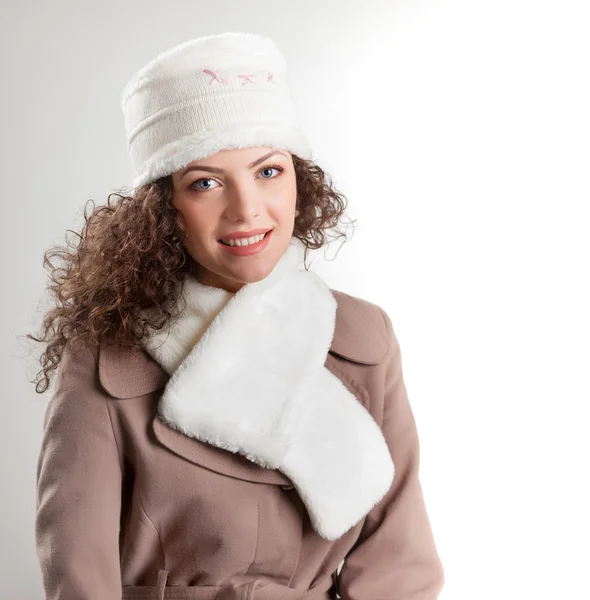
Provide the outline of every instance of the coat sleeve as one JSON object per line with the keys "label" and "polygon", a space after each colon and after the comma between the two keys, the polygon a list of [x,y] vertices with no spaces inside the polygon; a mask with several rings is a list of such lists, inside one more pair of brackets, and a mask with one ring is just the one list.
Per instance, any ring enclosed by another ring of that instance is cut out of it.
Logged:
{"label": "coat sleeve", "polygon": [[68,343],[65,348],[55,381],[55,389],[46,408],[41,447],[37,465],[36,483],[37,487],[35,527],[36,550],[41,569],[46,600],[113,600],[121,597],[121,583],[118,539],[120,523],[122,471],[106,399],[102,393],[97,378],[97,350],[86,346],[79,350],[73,350]]}
{"label": "coat sleeve", "polygon": [[390,346],[385,359],[385,381],[382,430],[395,466],[394,482],[383,499],[368,513],[357,541],[346,557],[337,578],[340,597],[344,600],[437,600],[444,584],[444,570],[438,554],[426,509],[419,477],[419,442],[415,420],[408,398],[403,378],[400,348],[387,313],[381,309],[387,330]]}

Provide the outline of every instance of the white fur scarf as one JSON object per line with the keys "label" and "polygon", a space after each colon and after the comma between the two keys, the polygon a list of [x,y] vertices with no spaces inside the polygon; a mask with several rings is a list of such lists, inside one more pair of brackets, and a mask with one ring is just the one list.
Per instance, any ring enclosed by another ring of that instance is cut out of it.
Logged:
{"label": "white fur scarf", "polygon": [[292,242],[271,273],[263,280],[245,285],[236,293],[204,285],[194,278],[186,279],[183,291],[187,306],[168,334],[164,331],[156,333],[144,341],[145,348],[171,376],[157,407],[160,419],[183,434],[224,449],[241,454],[260,466],[280,470],[292,481],[309,513],[312,526],[324,539],[335,540],[357,523],[384,497],[393,482],[394,466],[381,429],[370,414],[341,381],[324,366],[335,328],[336,301],[329,288],[318,275],[302,267],[303,243],[292,237]]}

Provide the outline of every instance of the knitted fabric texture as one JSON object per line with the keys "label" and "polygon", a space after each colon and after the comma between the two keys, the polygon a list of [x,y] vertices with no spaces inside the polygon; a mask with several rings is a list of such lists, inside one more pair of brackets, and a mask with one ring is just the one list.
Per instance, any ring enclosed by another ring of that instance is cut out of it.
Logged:
{"label": "knitted fabric texture", "polygon": [[227,149],[253,147],[269,147],[286,150],[305,159],[312,159],[311,148],[299,120],[298,113],[289,93],[285,57],[272,39],[253,33],[227,32],[188,40],[161,53],[136,72],[124,87],[121,99],[130,158],[134,172],[133,186],[145,185],[182,168],[191,162]]}

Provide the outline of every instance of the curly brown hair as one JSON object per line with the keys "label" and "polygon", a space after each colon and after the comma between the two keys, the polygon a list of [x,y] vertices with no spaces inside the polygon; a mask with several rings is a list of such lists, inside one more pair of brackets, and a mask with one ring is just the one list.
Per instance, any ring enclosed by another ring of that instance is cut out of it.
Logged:
{"label": "curly brown hair", "polygon": [[[41,368],[33,382],[37,393],[44,393],[50,385],[52,371],[56,370],[67,342],[98,345],[106,338],[126,347],[137,347],[150,330],[158,330],[175,320],[181,309],[176,301],[185,276],[195,274],[195,263],[182,242],[183,232],[177,218],[178,212],[172,203],[173,184],[171,174],[137,188],[133,195],[126,195],[122,190],[109,194],[106,205],[100,206],[87,215],[88,202],[84,208],[84,225],[80,233],[67,229],[76,236],[79,244],[70,244],[66,234],[66,246],[54,246],[45,251],[43,265],[50,270],[49,292],[56,299],[55,306],[44,314],[39,337],[26,333],[27,338],[47,345],[39,360]],[[337,238],[346,238],[346,232],[340,230],[347,202],[345,195],[335,191],[329,175],[314,162],[292,155],[296,177],[298,214],[292,234],[305,244],[305,258],[310,249],[317,249],[327,244],[327,232],[334,231]],[[57,267],[50,260],[54,257],[62,258],[65,266]],[[111,195],[118,199],[111,205]]]}

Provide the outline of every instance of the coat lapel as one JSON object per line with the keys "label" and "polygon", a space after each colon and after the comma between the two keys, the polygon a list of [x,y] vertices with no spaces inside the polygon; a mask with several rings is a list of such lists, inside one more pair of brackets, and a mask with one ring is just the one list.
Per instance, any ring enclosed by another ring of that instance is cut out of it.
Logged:
{"label": "coat lapel", "polygon": [[[155,385],[164,385],[152,426],[158,439],[178,453],[219,472],[264,483],[293,483],[307,507],[313,527],[326,539],[336,539],[352,527],[384,496],[393,481],[394,465],[381,431],[357,394],[327,366],[329,351],[353,352],[366,363],[385,352],[387,345],[380,331],[369,349],[366,335],[356,337],[352,332],[364,323],[349,327],[346,341],[337,330],[338,306],[336,297],[316,273],[294,269],[299,256],[293,245],[268,277],[245,287],[224,303],[221,311],[205,326],[191,315],[184,323],[181,318],[170,336],[158,333],[145,346],[153,361],[134,356],[142,376],[138,386],[143,391]],[[116,365],[101,353],[101,380],[107,389],[125,368],[120,362]],[[350,489],[350,480],[363,481],[363,485]],[[202,291],[187,287],[186,296]],[[344,322],[353,315],[341,314]],[[124,394],[132,394],[132,390],[124,387]]]}

